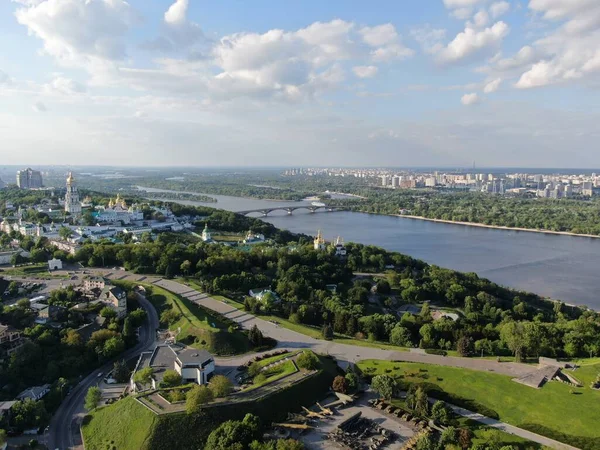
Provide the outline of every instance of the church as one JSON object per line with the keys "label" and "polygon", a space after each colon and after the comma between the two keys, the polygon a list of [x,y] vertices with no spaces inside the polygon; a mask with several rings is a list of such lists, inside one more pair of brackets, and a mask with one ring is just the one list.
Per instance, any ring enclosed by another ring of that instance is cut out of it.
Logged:
{"label": "church", "polygon": [[129,207],[124,199],[118,194],[115,200],[111,198],[107,206],[97,207],[97,212],[95,215],[97,221],[101,223],[109,223],[122,222],[126,224],[137,221],[143,221],[143,212],[138,208],[133,206]]}

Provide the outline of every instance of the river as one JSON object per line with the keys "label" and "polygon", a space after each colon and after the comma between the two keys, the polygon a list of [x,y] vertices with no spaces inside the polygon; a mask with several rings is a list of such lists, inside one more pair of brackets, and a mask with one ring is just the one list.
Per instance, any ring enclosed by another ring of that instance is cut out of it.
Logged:
{"label": "river", "polygon": [[[400,252],[436,265],[465,272],[474,272],[499,284],[580,305],[585,305],[600,311],[600,279],[599,275],[600,259],[600,239],[571,236],[491,229],[432,222],[405,218],[349,212],[319,212],[311,214],[304,210],[298,210],[290,217],[284,212],[272,212],[265,220],[280,228],[313,235],[320,229],[329,241],[340,235],[344,240],[379,246],[388,250]],[[205,194],[218,199],[217,204],[186,201],[180,203],[210,206],[235,211],[277,206],[310,204],[310,202],[284,202]]]}

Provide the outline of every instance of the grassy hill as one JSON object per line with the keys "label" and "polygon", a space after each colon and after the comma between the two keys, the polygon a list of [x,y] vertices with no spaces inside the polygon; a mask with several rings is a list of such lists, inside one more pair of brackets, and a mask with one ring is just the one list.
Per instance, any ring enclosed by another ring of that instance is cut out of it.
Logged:
{"label": "grassy hill", "polygon": [[178,341],[184,344],[200,349],[205,349],[218,356],[241,354],[252,349],[245,333],[238,329],[235,323],[161,287],[148,284],[123,281],[113,281],[114,284],[126,288],[131,288],[135,285],[142,285],[149,291],[148,299],[156,309],[159,317],[163,311],[171,309],[177,312],[181,317],[172,324],[160,323],[172,330],[179,330]]}
{"label": "grassy hill", "polygon": [[308,406],[319,400],[328,389],[336,373],[335,362],[326,358],[322,358],[323,370],[315,376],[295,385],[277,392],[262,400],[231,405],[205,408],[198,413],[189,415],[184,413],[168,414],[156,416],[132,397],[128,397],[111,405],[92,412],[86,419],[82,428],[86,450],[163,450],[167,448],[182,450],[196,450],[203,447],[206,440],[211,431],[225,420],[241,420],[246,413],[253,413],[260,417],[263,424],[269,425],[273,421],[285,420],[288,412],[296,412],[303,406]]}
{"label": "grassy hill", "polygon": [[366,374],[370,376],[385,374],[395,377],[404,387],[412,383],[420,383],[429,390],[430,395],[501,420],[514,425],[583,449],[600,449],[600,436],[596,423],[600,413],[600,392],[590,389],[588,381],[600,371],[600,364],[586,365],[573,374],[584,383],[584,387],[576,388],[557,382],[550,382],[540,389],[534,389],[512,381],[510,377],[493,373],[426,364],[368,360],[358,363],[358,367]]}

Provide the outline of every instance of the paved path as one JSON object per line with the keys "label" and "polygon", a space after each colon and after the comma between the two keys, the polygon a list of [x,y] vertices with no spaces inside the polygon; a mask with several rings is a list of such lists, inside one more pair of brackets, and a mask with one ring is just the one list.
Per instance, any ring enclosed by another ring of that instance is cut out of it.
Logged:
{"label": "paved path", "polygon": [[578,450],[577,448],[551,439],[535,433],[516,427],[462,408],[448,404],[448,405],[455,413],[484,424],[488,426],[523,438],[557,450]]}

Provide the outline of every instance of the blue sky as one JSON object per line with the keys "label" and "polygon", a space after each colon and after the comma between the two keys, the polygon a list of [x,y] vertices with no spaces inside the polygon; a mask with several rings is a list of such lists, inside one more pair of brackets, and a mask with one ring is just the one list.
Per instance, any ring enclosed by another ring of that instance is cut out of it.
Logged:
{"label": "blue sky", "polygon": [[600,153],[596,149],[599,136],[600,38],[600,3],[596,0],[404,0],[400,1],[304,0],[271,1],[211,0],[15,0],[0,2],[0,134],[4,164],[94,164],[212,166],[269,165],[470,166],[474,160],[481,166],[600,167]]}

